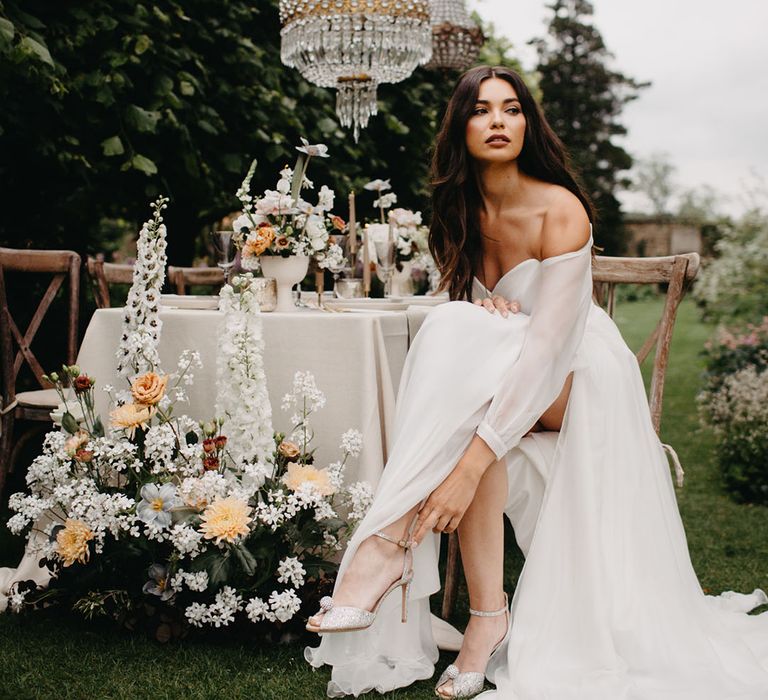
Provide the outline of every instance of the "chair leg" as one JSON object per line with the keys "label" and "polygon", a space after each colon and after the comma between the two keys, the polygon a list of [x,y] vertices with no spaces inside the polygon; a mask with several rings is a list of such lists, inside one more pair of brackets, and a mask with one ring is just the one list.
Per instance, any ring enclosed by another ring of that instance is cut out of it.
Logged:
{"label": "chair leg", "polygon": [[448,540],[448,549],[446,565],[445,583],[441,614],[443,619],[446,620],[452,615],[458,591],[460,564],[460,559],[459,542],[457,532],[449,533]]}
{"label": "chair leg", "polygon": [[12,450],[14,426],[14,417],[12,411],[2,416],[0,420],[0,429],[2,432],[0,435],[0,499],[2,496],[6,478],[6,474],[10,471]]}

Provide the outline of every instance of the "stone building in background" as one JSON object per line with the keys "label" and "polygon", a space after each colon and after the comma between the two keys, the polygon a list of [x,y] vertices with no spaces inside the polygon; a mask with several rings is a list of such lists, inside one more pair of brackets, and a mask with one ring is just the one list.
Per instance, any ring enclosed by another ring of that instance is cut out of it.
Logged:
{"label": "stone building in background", "polygon": [[703,254],[703,243],[701,227],[697,224],[669,217],[658,217],[639,214],[626,214],[625,219],[625,225],[628,233],[626,255],[647,257],[654,256],[662,256],[693,252]]}

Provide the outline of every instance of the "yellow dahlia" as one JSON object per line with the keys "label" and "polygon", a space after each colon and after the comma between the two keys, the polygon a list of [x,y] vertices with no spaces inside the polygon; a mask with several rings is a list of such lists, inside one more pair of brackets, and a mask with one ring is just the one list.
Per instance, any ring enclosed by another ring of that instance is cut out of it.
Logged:
{"label": "yellow dahlia", "polygon": [[252,509],[244,500],[233,496],[216,500],[206,507],[201,517],[202,523],[200,529],[206,539],[215,539],[216,544],[223,540],[229,542],[233,542],[240,536],[248,534],[249,530],[248,526]]}
{"label": "yellow dahlia", "polygon": [[89,557],[89,551],[88,542],[94,538],[94,534],[86,524],[78,520],[67,519],[64,528],[58,531],[56,538],[58,549],[58,555],[63,561],[64,566],[67,567],[76,562],[83,564],[87,562]]}
{"label": "yellow dahlia", "polygon": [[130,437],[133,437],[136,427],[146,427],[154,412],[153,407],[136,404],[126,404],[117,408],[110,413],[110,417],[112,422],[112,426],[118,429],[125,429],[128,433]]}
{"label": "yellow dahlia", "polygon": [[289,462],[287,466],[287,472],[283,477],[283,483],[291,490],[295,491],[307,483],[311,484],[321,495],[326,496],[333,494],[335,490],[331,483],[327,469],[318,469],[309,465],[303,465],[293,462]]}

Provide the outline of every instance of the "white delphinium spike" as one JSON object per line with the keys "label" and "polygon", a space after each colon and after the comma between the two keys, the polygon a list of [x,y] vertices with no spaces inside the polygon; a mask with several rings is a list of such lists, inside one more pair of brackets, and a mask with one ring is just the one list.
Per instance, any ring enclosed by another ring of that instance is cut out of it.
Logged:
{"label": "white delphinium spike", "polygon": [[226,419],[224,431],[228,438],[227,449],[237,466],[259,463],[271,466],[274,446],[271,407],[268,394],[263,360],[264,346],[259,305],[255,294],[248,284],[253,277],[247,273],[232,281],[240,286],[240,293],[236,295],[232,286],[225,285],[220,292],[221,308],[224,313],[223,327],[220,332],[217,353],[217,382],[216,415]]}
{"label": "white delphinium spike", "polygon": [[122,335],[117,353],[119,374],[127,378],[158,368],[160,363],[158,349],[162,323],[159,317],[159,307],[161,290],[165,277],[166,259],[166,230],[161,213],[167,206],[168,198],[161,196],[151,205],[154,211],[153,217],[144,224],[139,235],[137,257],[133,273],[133,279],[124,310]]}

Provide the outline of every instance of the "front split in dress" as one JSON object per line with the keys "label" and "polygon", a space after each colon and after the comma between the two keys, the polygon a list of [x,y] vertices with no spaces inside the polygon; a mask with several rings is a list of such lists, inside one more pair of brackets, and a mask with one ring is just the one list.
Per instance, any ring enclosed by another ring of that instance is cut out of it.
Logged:
{"label": "front split in dress", "polygon": [[[526,560],[512,600],[510,626],[504,642],[491,659],[486,675],[497,687],[480,697],[510,700],[768,700],[768,614],[750,616],[743,614],[768,600],[764,593],[704,595],[692,567],[666,456],[653,427],[638,363],[611,319],[592,300],[591,237],[581,249],[543,260],[528,259],[502,276],[492,293],[520,301],[522,312],[504,317],[462,300],[432,309],[414,340],[406,360],[397,400],[393,447],[370,510],[351,539],[340,566],[339,581],[361,541],[398,519],[423,500],[449,475],[477,432],[506,465],[509,487],[506,511]],[[374,689],[382,693],[431,677],[439,654],[431,633],[429,596],[439,590],[439,536],[430,532],[415,551],[407,624],[400,621],[400,595],[386,598],[372,627],[361,631],[323,635],[320,645],[304,652],[312,666],[332,665],[328,696],[357,695]],[[525,434],[556,398],[572,370],[573,384],[561,432]],[[475,294],[485,290],[475,279]]]}

